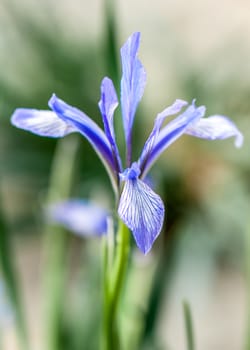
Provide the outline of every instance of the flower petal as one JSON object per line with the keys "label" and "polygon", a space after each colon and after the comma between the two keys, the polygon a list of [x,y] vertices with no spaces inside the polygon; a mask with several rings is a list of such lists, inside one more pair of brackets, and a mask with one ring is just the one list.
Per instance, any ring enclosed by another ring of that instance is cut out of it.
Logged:
{"label": "flower petal", "polygon": [[130,155],[131,151],[131,131],[136,110],[138,104],[141,99],[143,94],[146,81],[146,74],[145,70],[143,66],[137,57],[139,47],[140,39],[140,33],[136,32],[130,36],[124,45],[121,49],[122,71],[123,73],[121,81],[121,102],[123,121],[125,135],[128,152]]}
{"label": "flower petal", "polygon": [[59,118],[73,126],[79,132],[88,140],[99,156],[109,173],[112,182],[115,189],[115,182],[117,182],[117,178],[118,176],[116,166],[116,159],[115,159],[108,139],[105,134],[96,123],[92,120],[84,113],[76,108],[69,105],[60,99],[53,95],[49,101],[49,105],[52,110],[57,114]]}
{"label": "flower petal", "polygon": [[20,108],[16,109],[11,118],[11,123],[15,126],[22,129],[29,131],[40,136],[55,137],[55,138],[62,137],[70,133],[78,131],[74,126],[66,122],[58,117],[56,113],[52,112],[52,111]]}
{"label": "flower petal", "polygon": [[159,133],[157,138],[145,163],[141,173],[141,178],[145,177],[145,176],[153,164],[163,151],[182,135],[185,133],[186,129],[189,125],[203,117],[205,113],[205,106],[196,107],[194,101],[184,112],[166,125]]}
{"label": "flower petal", "polygon": [[214,115],[207,118],[201,119],[197,121],[186,129],[185,133],[194,136],[201,138],[212,140],[219,139],[224,139],[235,136],[235,147],[241,147],[243,143],[243,136],[234,123],[226,117],[218,115]]}
{"label": "flower petal", "polygon": [[60,202],[49,206],[46,212],[49,220],[53,222],[58,223],[62,225],[69,230],[78,235],[83,236],[92,236],[105,234],[107,231],[107,222],[108,212],[102,208],[90,202],[84,200],[76,199],[71,199],[71,200]]}
{"label": "flower petal", "polygon": [[177,99],[173,104],[165,109],[160,113],[156,117],[153,129],[146,142],[143,148],[141,155],[139,159],[139,165],[142,172],[144,168],[144,166],[150,154],[159,134],[162,124],[168,116],[170,116],[179,113],[180,111],[184,106],[188,104],[187,102],[183,100]]}
{"label": "flower petal", "polygon": [[105,77],[102,82],[101,87],[101,99],[99,102],[99,107],[102,115],[104,126],[105,133],[110,143],[114,156],[117,161],[117,173],[122,171],[121,161],[118,148],[116,143],[115,136],[113,121],[114,112],[118,105],[118,101],[116,93],[114,86],[112,82],[109,78]]}
{"label": "flower petal", "polygon": [[162,228],[164,216],[164,205],[161,199],[152,189],[139,179],[130,179],[126,180],[120,200],[118,209],[118,213],[120,217],[131,230],[135,239],[138,248],[145,254],[149,252],[155,240],[158,236]]}

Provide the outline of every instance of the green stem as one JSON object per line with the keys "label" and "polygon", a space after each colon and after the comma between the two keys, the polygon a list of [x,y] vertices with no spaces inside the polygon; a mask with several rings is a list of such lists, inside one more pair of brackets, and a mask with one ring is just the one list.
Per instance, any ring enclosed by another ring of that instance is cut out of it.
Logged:
{"label": "green stem", "polygon": [[193,331],[193,325],[191,312],[190,307],[188,302],[184,301],[183,304],[184,319],[185,325],[186,336],[187,344],[187,350],[195,350],[194,338]]}
{"label": "green stem", "polygon": [[109,276],[107,274],[105,279],[104,294],[104,304],[103,327],[103,335],[102,350],[119,350],[121,346],[118,321],[118,310],[126,273],[128,261],[129,253],[129,239],[130,235],[127,226],[121,221],[119,221],[119,228],[117,234],[117,241],[115,259],[113,268]]}
{"label": "green stem", "polygon": [[[62,228],[48,224],[45,229],[44,247],[45,255],[44,286],[45,297],[44,314],[45,318],[44,323],[44,335],[45,343],[44,348],[47,350],[61,350],[60,339],[60,334],[64,301],[64,295],[66,276],[66,263],[68,236],[67,232]],[[47,204],[66,199],[70,196],[72,186],[74,178],[75,163],[79,141],[78,137],[73,135],[59,141],[56,149],[52,166],[49,190],[47,200]]]}
{"label": "green stem", "polygon": [[18,337],[20,349],[25,350],[29,349],[28,341],[27,328],[26,322],[23,310],[23,306],[21,298],[18,277],[16,273],[15,258],[15,253],[12,244],[10,233],[8,232],[6,223],[5,223],[1,209],[1,202],[0,205],[0,264],[8,296],[12,306],[15,313],[15,318]]}

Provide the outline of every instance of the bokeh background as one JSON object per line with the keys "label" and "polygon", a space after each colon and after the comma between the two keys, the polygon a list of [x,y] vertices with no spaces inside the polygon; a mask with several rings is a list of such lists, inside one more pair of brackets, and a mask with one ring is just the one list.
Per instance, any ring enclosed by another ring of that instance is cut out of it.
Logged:
{"label": "bokeh background", "polygon": [[[249,149],[250,143],[250,33],[249,24],[250,4],[245,0],[162,1],[114,1],[114,10],[108,13],[104,0],[63,0],[59,2],[51,0],[0,0],[0,173],[2,209],[11,242],[11,256],[16,266],[32,350],[44,350],[42,328],[44,309],[43,279],[48,267],[46,260],[45,227],[43,211],[49,192],[53,198],[59,199],[61,194],[51,194],[51,186],[56,180],[50,176],[56,152],[60,151],[59,172],[63,173],[72,168],[74,173],[68,196],[90,198],[107,207],[112,207],[112,188],[99,160],[85,140],[75,135],[70,135],[64,142],[38,137],[10,126],[10,117],[16,107],[47,108],[47,102],[53,92],[70,104],[83,110],[101,125],[101,120],[97,105],[101,79],[106,75],[113,77],[118,87],[119,48],[133,31],[140,31],[142,35],[140,58],[146,68],[148,79],[145,93],[136,118],[134,137],[136,157],[152,127],[154,116],[176,98],[193,99],[207,107],[207,115],[216,114],[228,115],[245,135],[244,148],[234,149],[233,140],[211,142],[184,136],[168,149],[151,172],[158,192],[166,202],[167,212],[165,227],[151,254],[145,258],[135,251],[133,255],[134,265],[129,278],[130,302],[128,328],[131,334],[135,331],[139,310],[145,315],[146,327],[140,332],[149,335],[148,349],[185,349],[185,337],[182,306],[183,300],[189,300],[192,309],[197,349],[209,350],[216,349],[238,350],[246,347],[248,334],[247,330],[250,269],[247,262],[250,257],[249,179],[250,173]],[[64,290],[64,308],[61,318],[61,350],[96,349],[100,306],[99,297],[101,244],[99,240],[88,240],[68,234],[65,267],[67,274]],[[0,298],[0,332],[3,350],[19,350],[13,313],[2,279]],[[118,119],[116,125],[118,134],[122,137],[121,125]],[[150,325],[150,320],[154,320],[154,330]],[[159,287],[156,293],[153,284]],[[112,56],[116,51],[117,59]]]}

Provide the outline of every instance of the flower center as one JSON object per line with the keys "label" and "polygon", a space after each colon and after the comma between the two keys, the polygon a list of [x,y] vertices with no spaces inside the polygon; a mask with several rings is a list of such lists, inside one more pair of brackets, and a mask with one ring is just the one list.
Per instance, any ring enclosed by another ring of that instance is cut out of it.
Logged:
{"label": "flower center", "polygon": [[120,178],[121,181],[132,180],[136,180],[139,176],[141,172],[141,171],[137,163],[138,162],[134,162],[130,168],[125,169],[125,171],[119,174]]}

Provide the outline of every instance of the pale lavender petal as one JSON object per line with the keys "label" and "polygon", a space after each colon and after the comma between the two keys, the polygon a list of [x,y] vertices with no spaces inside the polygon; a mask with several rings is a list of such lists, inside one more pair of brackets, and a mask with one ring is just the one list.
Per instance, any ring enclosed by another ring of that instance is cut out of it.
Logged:
{"label": "pale lavender petal", "polygon": [[41,136],[52,137],[59,138],[57,137],[62,137],[70,133],[78,131],[73,125],[59,118],[56,113],[52,112],[52,111],[20,108],[16,109],[11,118],[11,123],[15,126]]}
{"label": "pale lavender petal", "polygon": [[120,217],[131,230],[135,239],[138,248],[145,254],[149,252],[155,240],[158,236],[162,228],[164,217],[164,205],[161,199],[152,189],[139,179],[129,179],[125,182],[118,209],[118,213]]}
{"label": "pale lavender petal", "polygon": [[101,87],[101,98],[99,102],[99,107],[102,115],[104,126],[105,133],[110,143],[114,156],[117,161],[117,171],[121,173],[122,169],[121,162],[118,148],[116,142],[113,122],[114,112],[118,105],[118,101],[116,93],[114,86],[112,82],[109,78],[105,77],[102,82]]}
{"label": "pale lavender petal", "polygon": [[141,169],[141,178],[145,177],[145,176],[153,164],[166,148],[170,146],[174,141],[184,134],[186,130],[189,125],[203,117],[205,113],[205,106],[196,107],[194,101],[183,113],[170,122],[160,131],[152,149],[149,156],[146,161],[143,165],[143,169]]}
{"label": "pale lavender petal", "polygon": [[88,201],[77,199],[71,199],[71,200],[60,202],[49,206],[46,211],[47,217],[51,222],[57,223],[63,226],[74,233],[81,236],[95,236],[105,234],[107,233],[107,222],[108,212],[101,207]]}
{"label": "pale lavender petal", "polygon": [[137,57],[140,41],[140,33],[136,32],[130,36],[124,45],[121,49],[122,70],[121,89],[121,102],[123,121],[125,135],[127,147],[127,151],[129,154],[128,158],[132,157],[131,156],[131,135],[133,122],[135,114],[138,104],[142,97],[144,91],[146,80],[146,74],[145,70],[143,66]]}
{"label": "pale lavender petal", "polygon": [[111,176],[111,180],[113,184],[117,181],[117,174],[116,159],[115,159],[108,139],[104,132],[100,128],[99,126],[84,113],[78,109],[67,104],[63,101],[56,97],[54,94],[49,101],[49,105],[52,110],[57,114],[59,118],[73,126],[76,129],[88,140],[99,156]]}
{"label": "pale lavender petal", "polygon": [[231,137],[235,137],[235,147],[241,147],[243,143],[243,136],[234,123],[226,117],[218,115],[214,115],[207,118],[204,118],[197,121],[189,126],[188,127],[185,132],[187,134],[201,138],[212,140],[221,139],[225,139]]}
{"label": "pale lavender petal", "polygon": [[141,170],[143,170],[144,166],[148,159],[157,139],[161,128],[163,123],[167,117],[178,113],[180,112],[182,108],[188,104],[185,100],[177,99],[173,104],[165,109],[160,113],[156,117],[153,129],[146,142],[143,148],[141,155],[139,159],[139,165]]}

